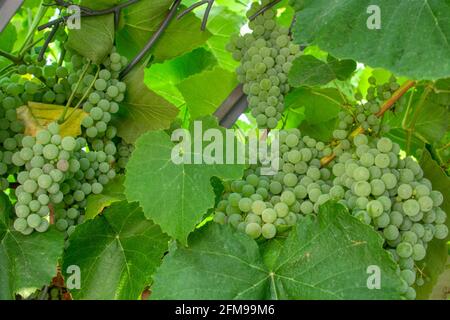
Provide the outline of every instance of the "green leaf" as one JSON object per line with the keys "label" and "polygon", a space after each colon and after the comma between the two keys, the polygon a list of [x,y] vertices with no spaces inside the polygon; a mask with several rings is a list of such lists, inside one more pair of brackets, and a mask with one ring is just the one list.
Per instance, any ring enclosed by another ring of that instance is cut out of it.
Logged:
{"label": "green leaf", "polygon": [[[449,236],[446,240],[433,239],[428,245],[425,259],[417,263],[418,267],[430,280],[425,282],[424,286],[416,287],[417,299],[428,299],[440,275],[444,271],[447,262],[448,254],[447,241],[449,240]],[[424,172],[424,176],[432,182],[433,189],[441,192],[444,197],[444,201],[441,207],[447,214],[450,212],[450,197],[449,193],[450,187],[450,179],[435,161],[431,157],[428,151],[424,150],[422,158],[420,162],[422,168]],[[450,228],[450,219],[447,217],[446,225]]]}
{"label": "green leaf", "polygon": [[446,100],[448,98],[446,93],[436,93],[432,91],[428,92],[422,88],[418,88],[416,91],[412,91],[404,96],[397,104],[402,108],[401,112],[395,113],[390,112],[385,114],[385,121],[392,129],[397,129],[397,133],[392,133],[400,138],[400,144],[409,152],[413,153],[416,146],[420,146],[424,143],[433,144],[441,140],[448,130],[450,120],[448,108]]}
{"label": "green leaf", "polygon": [[347,59],[348,60],[339,60],[330,55],[328,55],[327,61],[330,68],[333,72],[336,78],[337,79],[343,81],[348,79],[356,69],[357,65],[355,61]]}
{"label": "green leaf", "polygon": [[122,2],[122,3],[128,1],[126,0],[82,0],[81,3],[82,6],[85,6],[91,9],[96,10],[101,10],[110,8]]}
{"label": "green leaf", "polygon": [[[400,285],[400,280],[396,273],[397,266],[390,256],[383,248],[383,240],[371,227],[363,224],[349,214],[345,207],[329,201],[320,208],[320,212],[316,220],[307,218],[299,222],[284,244],[283,249],[273,271],[275,275],[274,280],[275,286],[271,298],[286,299],[400,299],[400,294],[397,289]],[[381,284],[380,289],[368,289],[367,284],[369,276],[368,266],[376,266],[380,268],[381,276]]]}
{"label": "green leaf", "polygon": [[[402,1],[380,0],[375,2],[370,0],[328,1],[330,0],[305,0],[305,8],[298,13],[294,29],[294,40],[300,44],[314,44],[327,51],[334,56],[341,59],[351,59],[365,63],[373,67],[382,67],[392,71],[396,74],[405,76],[415,79],[438,79],[450,76],[450,62],[447,58],[450,54],[450,26],[448,22],[450,18],[450,4],[446,1],[436,1],[420,0]],[[380,9],[381,29],[369,29],[367,25],[374,13],[366,13],[370,5],[377,5]]]}
{"label": "green leaf", "polygon": [[145,287],[150,284],[152,274],[160,263],[162,256],[166,252],[169,239],[166,235],[162,233],[159,227],[145,218],[137,203],[128,203],[123,201],[114,204],[105,210],[103,214],[78,226],[69,239],[70,243],[63,257],[63,272],[71,265],[79,266],[81,273],[81,289],[71,290],[72,296],[76,299],[138,299]]}
{"label": "green leaf", "polygon": [[171,249],[164,259],[162,264],[155,274],[151,298],[156,300],[177,299],[203,300],[210,299],[264,299],[267,295],[269,288],[267,269],[264,265],[256,242],[244,234],[234,230],[228,225],[224,226],[214,223],[209,224],[190,236],[189,241],[189,248],[179,246]]}
{"label": "green leaf", "polygon": [[17,39],[17,34],[16,27],[11,23],[6,26],[6,27],[0,34],[0,49],[8,52],[12,52],[15,43]]}
{"label": "green leaf", "polygon": [[147,80],[151,83],[155,85],[159,82],[174,84],[178,84],[187,78],[194,75],[213,68],[217,64],[217,60],[212,53],[204,48],[199,48],[174,59],[165,61],[164,63],[156,64],[152,64],[151,67],[145,70]]}
{"label": "green leaf", "polygon": [[191,76],[212,68],[217,65],[217,61],[213,54],[204,48],[199,48],[171,60],[167,60],[163,63],[159,64],[152,64],[151,67],[145,70],[145,83],[149,88],[179,108],[185,106],[185,101],[183,96],[176,86],[178,83]]}
{"label": "green leaf", "polygon": [[[136,141],[136,148],[128,164],[125,183],[125,194],[130,201],[139,201],[145,215],[161,226],[162,230],[174,238],[186,244],[187,237],[195,228],[209,208],[213,208],[215,201],[214,191],[209,179],[214,176],[224,179],[236,179],[242,177],[244,165],[210,164],[189,164],[185,163],[175,164],[172,160],[172,152],[175,146],[169,135],[164,132],[147,132]],[[203,132],[210,128],[218,128],[217,121],[213,116],[202,120]],[[196,150],[184,150],[187,156],[198,154]],[[191,139],[192,143],[202,138],[194,134]],[[220,132],[224,135],[224,129],[220,128]],[[188,148],[193,149],[191,144]]]}
{"label": "green leaf", "polygon": [[218,67],[214,69],[205,71],[199,74],[194,75],[186,79],[177,85],[185,100],[189,111],[192,118],[196,118],[214,113],[215,111],[222,103],[236,86],[238,84],[235,73],[233,73]]}
{"label": "green leaf", "polygon": [[289,83],[293,86],[297,87],[304,86],[317,86],[324,85],[331,81],[335,79],[335,76],[328,64],[310,55],[302,55],[295,59],[293,63],[292,67],[289,73]]}
{"label": "green leaf", "polygon": [[10,224],[11,205],[7,196],[1,192],[0,197],[0,300],[11,299],[15,299],[15,295],[25,289],[36,289],[50,283],[51,279],[57,274],[57,263],[62,254],[64,246],[64,234],[51,227],[46,233],[39,233],[35,232],[27,236],[21,234],[11,229]]}
{"label": "green leaf", "polygon": [[[212,223],[194,233],[189,239],[189,247],[180,247],[172,248],[155,275],[152,298],[157,299],[349,299],[399,299],[400,295],[396,289],[400,284],[400,280],[396,274],[396,265],[390,256],[382,247],[382,239],[370,226],[366,226],[350,215],[343,206],[329,202],[322,206],[317,218],[303,218],[292,231],[284,243],[265,246],[262,253],[258,251],[257,243],[245,235],[233,230],[229,225],[223,226]],[[367,271],[369,266],[379,266],[381,274],[381,290],[367,288],[369,275]]]}
{"label": "green leaf", "polygon": [[[173,0],[154,0],[152,1],[140,1],[132,6],[123,10],[121,25],[116,39],[119,52],[129,58],[133,57],[140,51],[150,38],[159,28],[166,16]],[[200,19],[196,18],[194,14],[190,13],[181,19],[173,19],[151,52],[154,56],[155,62],[161,62],[183,54],[201,46],[205,43],[210,35],[208,31],[200,32]]]}
{"label": "green leaf", "polygon": [[114,41],[114,14],[105,15],[92,17],[85,17],[81,19],[81,29],[74,29],[70,30],[67,44],[69,48],[75,51],[82,56],[87,58],[97,64],[101,63],[112,50]]}
{"label": "green leaf", "polygon": [[127,143],[134,143],[139,136],[145,132],[151,130],[169,129],[170,124],[178,113],[178,109],[166,100],[158,95],[147,87],[144,82],[144,65],[143,63],[126,76],[124,80],[127,85],[127,93],[124,101],[121,105],[121,117],[115,121],[118,131],[118,135],[124,139]]}
{"label": "green leaf", "polygon": [[91,194],[87,199],[85,214],[85,219],[92,219],[102,212],[105,208],[109,206],[113,203],[118,201],[125,200],[124,189],[123,183],[125,178],[124,175],[118,175],[106,185],[101,194]]}
{"label": "green leaf", "polygon": [[229,71],[234,71],[240,63],[233,59],[231,53],[225,49],[232,35],[240,32],[240,28],[245,22],[244,16],[238,15],[228,10],[221,7],[215,7],[208,21],[207,28],[213,35],[208,39],[207,44],[211,51],[218,60],[219,66]]}

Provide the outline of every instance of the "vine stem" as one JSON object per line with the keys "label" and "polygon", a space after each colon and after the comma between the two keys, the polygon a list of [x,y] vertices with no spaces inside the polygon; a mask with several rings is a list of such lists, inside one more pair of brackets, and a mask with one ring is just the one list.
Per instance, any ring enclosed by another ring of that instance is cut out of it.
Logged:
{"label": "vine stem", "polygon": [[169,11],[164,20],[157,31],[153,35],[144,47],[140,52],[128,65],[125,69],[121,72],[120,77],[122,79],[134,68],[151,49],[159,39],[162,35],[174,17],[179,6],[182,0],[176,0],[173,4]]}
{"label": "vine stem", "polygon": [[89,67],[91,66],[91,62],[90,62],[86,64],[83,69],[79,79],[66,105],[65,105],[63,113],[62,113],[60,119],[59,117],[58,123],[62,124],[65,120],[66,115],[68,111],[68,109],[72,103],[76,93],[87,72]]}
{"label": "vine stem", "polygon": [[[379,112],[375,114],[377,117],[381,117],[405,94],[408,90],[416,85],[416,81],[406,81],[392,96],[392,97],[385,102],[382,106]],[[321,163],[322,167],[327,165],[335,159],[336,155],[334,153],[321,159]],[[361,127],[357,127],[350,135],[350,137],[354,137],[359,134],[364,133],[365,130]]]}
{"label": "vine stem", "polygon": [[73,108],[72,112],[68,115],[66,119],[64,119],[64,122],[71,118],[71,117],[75,112],[81,105],[86,99],[90,91],[93,87],[95,83],[98,78],[100,70],[100,68],[98,68],[93,80],[92,81],[87,89],[80,100],[78,101],[77,105]]}
{"label": "vine stem", "polygon": [[19,56],[23,56],[25,52],[25,48],[27,48],[29,44],[29,43],[33,41],[34,34],[40,22],[45,15],[47,11],[48,7],[43,5],[43,1],[42,0],[38,11],[29,30],[24,42],[20,50],[19,51]]}
{"label": "vine stem", "polygon": [[22,61],[22,59],[18,57],[0,49],[0,55],[9,60],[15,64],[20,64]]}
{"label": "vine stem", "polygon": [[256,13],[249,17],[250,22],[251,21],[255,19],[260,15],[264,13],[282,1],[283,0],[276,0],[259,9]]}
{"label": "vine stem", "polygon": [[[115,14],[115,22],[117,23],[118,14],[119,14],[121,10],[136,3],[141,0],[131,0],[124,3],[119,4],[116,6],[110,8],[99,10],[93,10],[86,7],[78,6],[82,12],[80,17],[89,17],[105,15],[113,13]],[[63,17],[53,20],[49,22],[38,27],[39,32],[40,31],[58,24],[65,22],[70,16],[63,16]],[[71,5],[71,3],[67,3],[63,1],[57,1],[57,5],[62,7],[67,8]]]}

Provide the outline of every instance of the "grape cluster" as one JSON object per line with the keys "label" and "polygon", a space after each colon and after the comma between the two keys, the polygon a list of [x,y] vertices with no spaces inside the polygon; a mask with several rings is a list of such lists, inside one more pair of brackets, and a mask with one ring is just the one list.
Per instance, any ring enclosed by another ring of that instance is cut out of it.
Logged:
{"label": "grape cluster", "polygon": [[273,176],[260,176],[260,167],[253,167],[245,173],[244,180],[234,181],[228,189],[218,206],[215,215],[215,221],[221,223],[229,223],[253,237],[258,238],[262,235],[265,239],[270,239],[276,236],[277,232],[283,232],[288,227],[296,224],[299,215],[317,213],[320,205],[332,198],[334,194],[341,194],[339,187],[332,189],[331,172],[328,168],[321,168],[320,158],[331,153],[331,149],[323,143],[307,136],[302,137],[298,129],[280,130],[280,157],[272,163],[277,163],[282,170]]}
{"label": "grape cluster", "polygon": [[[255,118],[259,128],[275,128],[282,116],[284,109],[284,95],[288,93],[290,89],[287,75],[292,66],[292,62],[300,53],[299,46],[292,43],[289,34],[289,29],[277,25],[275,9],[269,9],[249,23],[249,27],[254,32],[240,36],[233,36],[227,47],[235,60],[240,61],[240,65],[237,69],[238,80],[244,84],[243,90],[247,97],[251,113]],[[246,15],[252,16],[261,6],[255,2]],[[271,1],[263,1],[262,5],[266,4]]]}
{"label": "grape cluster", "polygon": [[24,167],[24,170],[18,173],[17,180],[20,185],[16,188],[15,192],[17,199],[15,210],[17,218],[14,223],[14,228],[18,231],[24,234],[30,234],[35,230],[39,232],[45,232],[49,226],[49,216],[52,205],[57,205],[63,202],[64,195],[61,189],[62,184],[69,175],[73,175],[79,170],[80,164],[73,156],[73,152],[81,149],[82,146],[79,141],[74,138],[69,136],[63,137],[59,134],[59,125],[56,123],[51,123],[47,129],[42,130],[37,133],[36,137],[28,136],[23,137],[22,142],[22,148],[12,156],[12,163],[18,167]]}
{"label": "grape cluster", "polygon": [[443,201],[443,197],[441,193],[432,189],[431,181],[423,177],[423,171],[418,163],[411,157],[399,158],[400,147],[387,138],[369,139],[366,135],[358,134],[353,140],[351,151],[341,154],[332,168],[334,178],[333,185],[340,186],[346,190],[343,203],[349,208],[353,215],[363,222],[372,225],[386,241],[385,246],[399,264],[402,277],[405,282],[405,291],[408,298],[415,299],[415,290],[411,287],[414,283],[419,284],[423,283],[423,278],[416,277],[415,262],[424,260],[428,244],[433,238],[444,239],[448,236],[448,229],[445,223],[447,214],[439,207]]}
{"label": "grape cluster", "polygon": [[431,182],[423,177],[423,171],[418,163],[411,157],[401,159],[399,145],[384,137],[380,138],[359,134],[349,140],[349,147],[329,164],[329,168],[321,166],[321,159],[331,154],[333,148],[307,136],[302,137],[298,129],[280,130],[279,166],[283,169],[272,176],[260,176],[260,167],[254,166],[247,170],[242,180],[235,181],[228,185],[222,199],[218,204],[213,220],[222,224],[228,223],[255,239],[262,238],[269,239],[289,231],[289,227],[295,224],[300,216],[318,213],[320,205],[330,200],[336,201],[347,207],[350,213],[364,223],[372,226],[385,240],[385,247],[399,264],[399,273],[404,281],[402,290],[407,298],[414,299],[415,293],[412,284],[424,284],[424,279],[416,275],[415,262],[425,259],[428,244],[433,238],[442,239],[447,238],[446,213],[439,207],[444,199],[440,192],[432,189]]}
{"label": "grape cluster", "polygon": [[[111,118],[119,109],[119,105],[124,99],[126,84],[118,80],[120,71],[127,62],[126,58],[122,57],[113,50],[106,60],[99,66],[91,64],[88,60],[75,54],[70,54],[65,68],[53,65],[35,64],[26,67],[27,80],[20,76],[13,76],[14,86],[19,86],[20,90],[10,88],[10,83],[2,80],[2,90],[12,94],[1,99],[5,117],[8,121],[8,127],[4,126],[6,132],[2,147],[9,148],[0,154],[10,159],[8,163],[18,172],[15,176],[18,186],[15,191],[17,202],[15,206],[16,218],[14,224],[15,230],[27,235],[34,231],[46,232],[53,217],[57,229],[70,235],[78,224],[83,221],[88,195],[102,193],[104,186],[118,174],[123,172],[132,148],[117,137],[117,129],[111,125]],[[82,135],[77,138],[61,135],[59,125],[55,122],[37,133],[36,137],[23,135],[24,127],[16,118],[16,109],[28,100],[42,102],[64,104],[71,101],[81,106],[88,115],[82,119]],[[23,98],[23,93],[33,87],[33,96]],[[8,128],[17,133],[13,137],[7,130]],[[7,174],[15,174],[8,170]]]}
{"label": "grape cluster", "polygon": [[45,65],[45,62],[36,62],[37,54],[32,55],[28,54],[24,56],[24,63],[16,67],[16,73],[9,76],[3,77],[0,81],[0,189],[5,190],[9,184],[7,179],[9,175],[17,173],[20,169],[12,163],[12,156],[21,146],[24,130],[24,126],[17,116],[17,109],[30,101],[37,102],[63,104],[67,98],[67,93],[70,88],[67,82],[68,71],[66,67],[54,65]]}

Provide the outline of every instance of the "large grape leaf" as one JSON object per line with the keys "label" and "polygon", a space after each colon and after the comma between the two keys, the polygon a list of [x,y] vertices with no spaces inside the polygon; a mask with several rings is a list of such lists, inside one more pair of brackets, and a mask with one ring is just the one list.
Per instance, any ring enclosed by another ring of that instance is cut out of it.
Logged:
{"label": "large grape leaf", "polygon": [[[155,275],[152,298],[157,299],[401,299],[397,289],[401,283],[396,273],[396,264],[382,246],[382,238],[372,229],[353,218],[343,206],[329,202],[322,206],[317,218],[302,218],[282,245],[270,245],[263,248],[265,252],[259,252],[256,242],[228,226],[223,226],[212,223],[193,234],[189,240],[189,247],[180,247],[172,248]],[[370,274],[366,271],[370,265],[379,267],[381,274],[381,289],[368,289],[367,285]]]}
{"label": "large grape leaf", "polygon": [[[375,0],[357,0],[339,1],[319,0],[304,0],[304,9],[297,13],[297,17],[294,28],[294,40],[300,44],[314,44],[329,52],[334,56],[341,59],[351,59],[365,63],[373,67],[382,67],[392,71],[396,74],[418,79],[438,79],[450,76],[450,62],[448,58],[450,54],[450,3],[446,1],[413,0],[407,1]],[[380,7],[381,29],[369,29],[367,23],[372,14],[366,13],[371,5]]]}
{"label": "large grape leaf", "polygon": [[51,279],[57,274],[57,263],[62,254],[64,246],[64,234],[51,227],[46,233],[40,233],[34,232],[33,234],[26,236],[12,230],[10,216],[12,208],[8,198],[4,193],[0,193],[0,300],[14,299],[16,294],[27,289],[36,289],[50,283]]}
{"label": "large grape leaf", "polygon": [[137,203],[128,203],[123,201],[115,203],[101,215],[78,226],[73,234],[69,237],[70,244],[63,257],[63,270],[66,271],[69,266],[74,265],[79,266],[81,273],[81,288],[71,290],[72,296],[76,299],[138,299],[145,287],[150,284],[152,274],[160,262],[163,255],[167,249],[169,239],[158,226],[145,218]]}
{"label": "large grape leaf", "polygon": [[[447,242],[450,237],[445,240],[433,239],[428,245],[427,254],[424,260],[417,263],[418,266],[422,271],[426,278],[429,278],[423,286],[416,287],[417,297],[419,299],[428,299],[439,276],[444,271],[447,262],[448,254]],[[422,158],[420,162],[421,166],[424,171],[424,176],[432,182],[433,189],[441,192],[444,197],[444,201],[441,207],[447,214],[447,218],[446,225],[450,228],[450,218],[448,213],[450,212],[450,197],[449,193],[450,187],[450,179],[431,156],[428,151],[424,150]]]}
{"label": "large grape leaf", "polygon": [[212,70],[208,70],[190,77],[186,79],[177,85],[185,100],[190,114],[193,118],[197,118],[203,116],[214,113],[215,111],[235,88],[238,83],[235,73],[218,67]]}
{"label": "large grape leaf", "polygon": [[115,120],[115,124],[118,130],[118,135],[124,139],[127,143],[134,143],[141,134],[149,130],[157,130],[169,128],[170,124],[178,113],[178,109],[166,100],[148,88],[144,82],[144,72],[145,64],[142,63],[127,75],[124,80],[127,85],[127,92],[125,97],[125,101],[121,104],[120,118]]}
{"label": "large grape leaf", "polygon": [[211,32],[212,36],[208,39],[207,44],[211,51],[217,59],[220,66],[229,71],[234,71],[240,63],[233,59],[231,53],[225,49],[232,35],[240,32],[240,28],[245,22],[244,17],[234,13],[221,7],[216,6],[213,10],[208,21],[208,30]]}
{"label": "large grape leaf", "polygon": [[323,141],[327,141],[331,139],[338,113],[345,102],[342,96],[336,88],[323,88],[325,89],[301,87],[291,91],[286,97],[286,105],[289,111],[288,115],[291,119],[288,118],[291,126],[299,127],[303,133],[312,137]]}
{"label": "large grape leaf", "polygon": [[311,55],[301,55],[293,61],[293,65],[289,73],[289,83],[293,86],[297,87],[304,86],[322,86],[336,79],[343,80],[349,77],[356,68],[356,63],[352,60],[340,60],[330,57],[328,62],[320,60]]}
{"label": "large grape leaf", "polygon": [[194,50],[181,56],[171,60],[167,60],[160,64],[152,64],[151,67],[145,70],[145,82],[149,88],[169,101],[179,108],[186,104],[183,96],[176,86],[180,82],[189,77],[196,74],[212,68],[217,65],[217,60],[211,52],[202,47]]}
{"label": "large grape leaf", "polygon": [[67,46],[82,56],[87,58],[97,64],[102,62],[112,50],[114,42],[114,14],[105,15],[92,17],[85,17],[81,19],[81,29],[70,29]]}
{"label": "large grape leaf", "polygon": [[[192,164],[183,163],[175,164],[172,159],[172,155],[175,145],[168,134],[161,131],[147,133],[137,140],[136,147],[128,164],[125,183],[125,194],[130,201],[139,201],[145,215],[160,225],[163,231],[185,244],[188,236],[195,228],[209,208],[214,206],[215,199],[214,190],[210,183],[211,176],[215,176],[224,179],[236,179],[242,176],[244,165],[234,164]],[[203,132],[210,128],[218,128],[217,121],[213,116],[201,120]],[[202,136],[192,134],[190,149],[194,143],[201,143]],[[201,154],[195,150],[182,150],[189,157]],[[220,128],[221,132],[225,138],[224,129]],[[191,127],[191,133],[195,131]]]}
{"label": "large grape leaf", "polygon": [[[120,53],[130,58],[134,57],[143,47],[152,36],[159,28],[173,2],[172,0],[154,0],[150,1],[141,1],[123,10],[120,28],[117,34],[117,45]],[[211,34],[207,31],[203,32],[200,31],[200,20],[192,12],[181,19],[173,19],[158,41],[157,45],[150,51],[154,56],[155,62],[159,62],[173,58],[203,45]]]}

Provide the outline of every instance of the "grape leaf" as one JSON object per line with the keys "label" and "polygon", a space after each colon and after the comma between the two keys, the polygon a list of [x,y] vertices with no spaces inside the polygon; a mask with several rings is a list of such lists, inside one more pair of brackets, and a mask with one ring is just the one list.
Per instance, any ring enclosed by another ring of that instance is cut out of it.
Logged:
{"label": "grape leaf", "polygon": [[226,46],[230,40],[231,35],[236,34],[240,32],[240,28],[245,22],[243,17],[221,7],[215,7],[210,16],[207,26],[212,35],[207,41],[207,45],[218,61],[219,66],[229,71],[234,71],[240,63],[233,59],[231,53],[226,50]]}
{"label": "grape leaf", "polygon": [[[140,1],[132,6],[124,9],[119,30],[116,39],[119,52],[129,58],[133,57],[141,50],[144,45],[159,28],[166,16],[173,0],[154,0],[152,1]],[[200,19],[196,18],[194,14],[190,13],[181,19],[173,19],[158,41],[156,45],[151,51],[154,56],[155,62],[159,62],[176,57],[190,51],[203,45],[211,34],[208,31],[200,32]]]}
{"label": "grape leaf", "polygon": [[449,114],[446,102],[441,100],[449,97],[444,93],[436,93],[431,91],[428,93],[421,87],[416,90],[406,94],[397,104],[401,108],[401,112],[393,113],[390,112],[385,114],[385,121],[390,127],[405,132],[401,133],[394,133],[398,137],[404,137],[400,140],[400,144],[409,152],[414,150],[416,146],[420,146],[424,143],[433,144],[441,140],[448,130],[449,120]]}
{"label": "grape leaf", "polygon": [[[382,246],[382,239],[372,228],[363,224],[349,214],[342,205],[329,202],[320,208],[320,212],[317,218],[303,218],[291,232],[283,245],[270,245],[263,248],[263,253],[259,252],[256,242],[245,235],[234,230],[229,225],[223,226],[212,223],[199,230],[189,238],[189,247],[172,247],[155,275],[152,290],[152,299],[388,299],[401,299],[396,289],[400,284],[400,280],[396,274],[396,264]],[[369,266],[379,266],[381,274],[381,290],[367,288],[370,275],[367,271]]]}
{"label": "grape leaf", "polygon": [[57,263],[62,254],[64,246],[64,234],[53,228],[44,233],[35,232],[26,236],[11,229],[10,224],[11,205],[8,198],[4,193],[0,193],[0,300],[11,299],[15,299],[15,295],[24,290],[32,288],[36,289],[48,284],[57,273]]}
{"label": "grape leaf", "polygon": [[122,3],[128,1],[126,0],[81,0],[81,5],[89,8],[95,10],[101,10],[110,8],[122,2]]}
{"label": "grape leaf", "polygon": [[144,82],[144,64],[140,64],[131,72],[125,77],[124,81],[127,85],[127,92],[125,97],[125,101],[121,104],[121,114],[120,119],[116,119],[115,124],[118,130],[118,136],[122,137],[127,143],[134,143],[141,134],[149,130],[157,130],[169,128],[171,122],[178,115],[178,109],[171,104],[166,100],[158,95],[147,87]]}
{"label": "grape leaf", "polygon": [[[373,67],[382,67],[392,71],[397,74],[416,79],[438,79],[450,76],[450,62],[447,58],[450,54],[450,26],[448,22],[450,18],[450,4],[446,1],[434,1],[422,0],[400,1],[380,0],[376,1],[364,0],[334,1],[324,0],[306,0],[304,9],[297,13],[297,17],[294,27],[294,40],[300,44],[315,44],[340,59],[351,59],[365,63]],[[375,5],[380,9],[381,29],[369,29],[367,25],[374,13],[367,13],[370,5]]]}
{"label": "grape leaf", "polygon": [[125,200],[124,189],[123,185],[125,177],[122,175],[118,175],[106,185],[101,194],[91,194],[87,199],[85,214],[85,219],[91,219],[101,213],[105,208],[109,206],[113,203],[118,201]]}
{"label": "grape leaf", "polygon": [[67,46],[82,56],[87,58],[97,64],[101,63],[112,50],[114,42],[114,14],[107,15],[104,15],[92,17],[83,17],[81,20],[81,29],[70,29]]}
{"label": "grape leaf", "polygon": [[192,118],[196,118],[214,113],[216,110],[228,96],[238,83],[234,71],[233,73],[218,67],[212,70],[208,70],[190,77],[177,85],[185,100],[189,111]]}
{"label": "grape leaf", "polygon": [[264,299],[267,295],[269,288],[267,268],[264,266],[257,243],[244,234],[231,229],[228,225],[224,227],[214,223],[210,223],[193,234],[189,239],[189,247],[171,247],[169,253],[164,259],[162,264],[155,274],[151,298],[156,300],[177,299],[203,300],[212,299]]}
{"label": "grape leaf", "polygon": [[[32,102],[28,102],[28,105],[17,108],[17,116],[23,123],[25,127],[25,134],[28,135],[35,136],[37,132],[45,128],[51,123],[59,120],[64,111],[64,106]],[[81,134],[81,122],[88,114],[81,109],[68,108],[67,115],[70,116],[64,123],[60,124],[60,136],[71,136],[76,137]]]}
{"label": "grape leaf", "polygon": [[159,64],[152,64],[151,67],[145,70],[145,82],[149,88],[169,101],[179,108],[186,104],[183,96],[176,86],[178,83],[191,76],[214,67],[218,62],[212,53],[204,48],[199,48],[176,58],[171,60],[167,60],[163,63]]}
{"label": "grape leaf", "polygon": [[175,58],[171,60],[167,60],[162,63],[156,64],[152,64],[151,67],[145,70],[146,74],[146,79],[155,85],[159,82],[177,84],[189,77],[207,70],[211,69],[217,64],[217,60],[211,52],[202,47],[194,50],[181,56]]}
{"label": "grape leaf", "polygon": [[[439,276],[445,269],[448,256],[447,242],[450,237],[445,240],[433,239],[428,245],[427,250],[427,254],[424,260],[417,262],[419,268],[430,280],[425,282],[423,286],[416,286],[417,299],[428,299]],[[431,156],[427,150],[424,150],[422,158],[420,162],[422,168],[424,172],[424,176],[432,182],[433,189],[441,192],[444,197],[444,201],[441,207],[447,214],[446,225],[450,228],[450,219],[448,215],[450,211],[450,197],[449,193],[450,187],[450,179]]]}
{"label": "grape leaf", "polygon": [[[185,163],[175,164],[172,160],[172,153],[175,145],[167,133],[159,131],[147,133],[137,140],[135,149],[128,163],[125,184],[125,194],[130,201],[139,201],[145,215],[161,226],[164,232],[185,244],[188,236],[195,228],[209,208],[214,206],[215,199],[214,190],[210,183],[211,176],[215,176],[224,179],[236,179],[242,176],[244,165],[220,164],[189,164]],[[201,120],[203,132],[210,128],[219,128],[215,117],[209,117]],[[198,154],[195,150],[184,150],[187,156]],[[191,143],[197,142],[200,137],[193,133]],[[224,129],[220,128],[221,133],[225,136]],[[189,149],[193,149],[191,144]]]}
{"label": "grape leaf", "polygon": [[338,60],[330,56],[328,58],[328,62],[320,60],[311,55],[301,55],[293,61],[293,65],[289,73],[289,82],[293,87],[308,86],[320,86],[325,85],[330,82],[337,79],[340,80],[345,80],[351,75],[356,68],[356,63],[352,60]]}
{"label": "grape leaf", "polygon": [[72,296],[76,299],[137,299],[145,288],[151,281],[151,275],[159,264],[163,255],[167,248],[169,238],[163,234],[158,226],[145,218],[137,203],[128,203],[123,201],[115,203],[105,210],[103,214],[78,226],[69,239],[71,243],[64,253],[63,262],[63,271],[67,270],[68,266],[74,265],[79,266],[81,273],[81,288],[71,290]]}

